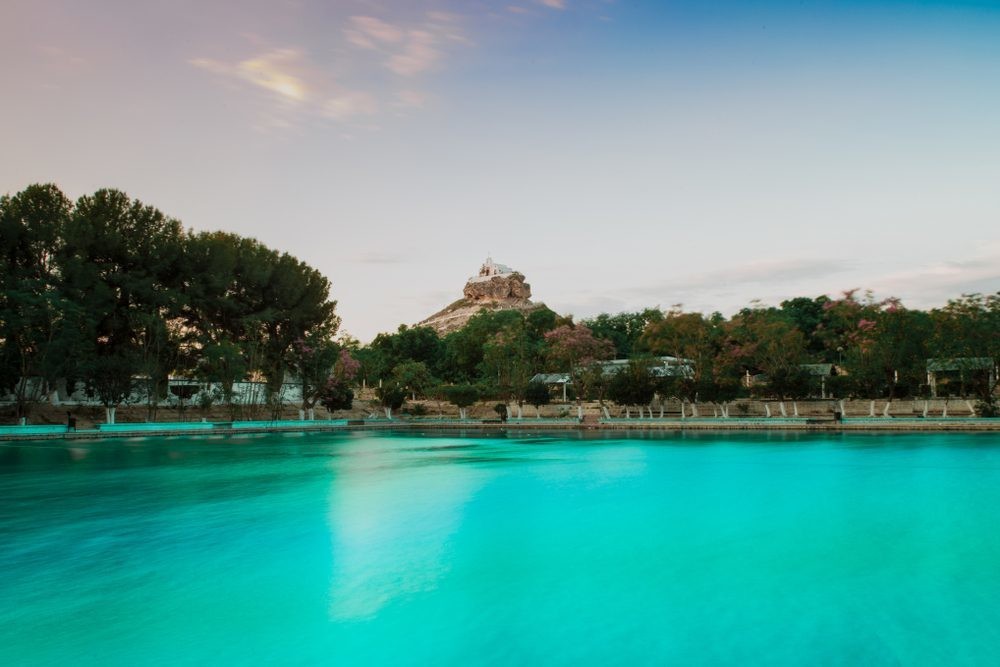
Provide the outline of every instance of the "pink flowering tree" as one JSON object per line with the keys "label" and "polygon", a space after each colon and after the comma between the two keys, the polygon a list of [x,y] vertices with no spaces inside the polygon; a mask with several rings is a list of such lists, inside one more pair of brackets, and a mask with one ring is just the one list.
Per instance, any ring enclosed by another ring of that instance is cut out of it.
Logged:
{"label": "pink flowering tree", "polygon": [[[587,326],[580,324],[568,324],[560,326],[545,334],[545,340],[548,346],[548,361],[553,370],[569,373],[576,388],[577,404],[585,397],[599,375],[591,372],[595,362],[612,358],[615,350],[613,343],[609,340],[596,338]],[[582,418],[582,408],[578,408],[578,412]]]}
{"label": "pink flowering tree", "polygon": [[338,359],[320,392],[319,399],[322,405],[330,411],[339,410],[348,410],[352,408],[354,394],[351,388],[360,371],[361,363],[353,357],[348,349],[342,347],[339,351]]}
{"label": "pink flowering tree", "polygon": [[336,372],[338,364],[343,364],[341,352],[346,352],[337,342],[322,334],[308,334],[293,342],[290,358],[290,366],[302,386],[302,410],[308,414],[309,419],[313,419],[315,406],[329,382]]}

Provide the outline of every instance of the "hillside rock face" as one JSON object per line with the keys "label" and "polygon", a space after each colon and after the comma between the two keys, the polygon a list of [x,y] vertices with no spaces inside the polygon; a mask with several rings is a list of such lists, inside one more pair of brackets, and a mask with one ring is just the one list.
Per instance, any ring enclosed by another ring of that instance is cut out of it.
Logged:
{"label": "hillside rock face", "polygon": [[523,311],[528,311],[538,307],[530,301],[531,293],[530,285],[526,283],[524,275],[504,265],[495,263],[489,257],[480,269],[479,274],[468,279],[463,290],[464,297],[415,325],[431,327],[442,336],[463,327],[473,315],[483,310],[500,310],[513,309]]}
{"label": "hillside rock face", "polygon": [[517,271],[506,274],[490,276],[487,280],[478,281],[471,279],[466,284],[463,292],[466,300],[477,303],[489,303],[511,301],[528,301],[531,296],[530,285],[525,282],[525,277]]}

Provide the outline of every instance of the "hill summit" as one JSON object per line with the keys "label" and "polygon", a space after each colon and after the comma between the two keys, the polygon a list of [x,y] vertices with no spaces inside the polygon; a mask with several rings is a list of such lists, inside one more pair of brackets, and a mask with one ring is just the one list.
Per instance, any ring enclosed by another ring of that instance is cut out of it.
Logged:
{"label": "hill summit", "polygon": [[463,297],[415,325],[429,327],[443,335],[463,327],[473,315],[483,310],[506,310],[510,309],[526,311],[539,307],[531,301],[531,289],[523,274],[505,265],[496,263],[489,256],[476,275],[468,279],[463,290]]}

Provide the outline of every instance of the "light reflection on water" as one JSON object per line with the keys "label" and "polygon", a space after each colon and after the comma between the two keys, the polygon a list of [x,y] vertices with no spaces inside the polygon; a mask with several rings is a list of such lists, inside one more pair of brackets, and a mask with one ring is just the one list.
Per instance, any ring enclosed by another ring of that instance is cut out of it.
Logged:
{"label": "light reflection on water", "polygon": [[465,664],[745,663],[992,664],[1000,657],[1000,447],[992,434],[810,436],[790,433],[634,435],[607,433],[586,438],[543,435],[521,437],[345,434],[215,440],[188,438],[0,445],[0,664],[171,664],[210,663]]}

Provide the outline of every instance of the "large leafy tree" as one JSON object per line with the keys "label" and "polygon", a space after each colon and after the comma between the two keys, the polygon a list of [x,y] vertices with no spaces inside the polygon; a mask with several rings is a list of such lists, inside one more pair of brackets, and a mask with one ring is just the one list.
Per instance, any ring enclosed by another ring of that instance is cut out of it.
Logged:
{"label": "large leafy tree", "polygon": [[54,388],[56,380],[70,372],[74,348],[74,324],[80,313],[63,291],[62,274],[58,261],[72,204],[55,185],[34,185],[15,195],[0,197],[0,390],[14,392],[18,417],[26,417],[32,404]]}
{"label": "large leafy tree", "polygon": [[625,312],[614,315],[603,313],[593,318],[582,321],[592,332],[595,337],[609,340],[615,345],[615,358],[626,359],[636,353],[646,351],[642,342],[642,335],[650,323],[662,321],[664,314],[658,309],[648,308],[641,311],[633,312]]}
{"label": "large leafy tree", "polygon": [[610,359],[614,353],[614,345],[608,340],[596,338],[588,327],[582,324],[563,324],[545,334],[545,340],[548,345],[547,355],[550,369],[569,373],[576,388],[579,418],[583,417],[580,401],[588,396],[593,389],[604,381],[603,372],[594,369],[595,362]]}
{"label": "large leafy tree", "polygon": [[152,405],[165,393],[168,375],[177,365],[180,340],[178,327],[183,295],[182,278],[183,230],[179,222],[117,190],[100,190],[93,195],[79,198],[67,225],[62,252],[65,288],[70,296],[83,310],[93,347],[81,365],[91,386],[103,381],[95,375],[106,367],[113,367],[120,376],[130,368],[133,375],[141,374],[146,377],[146,391]]}

